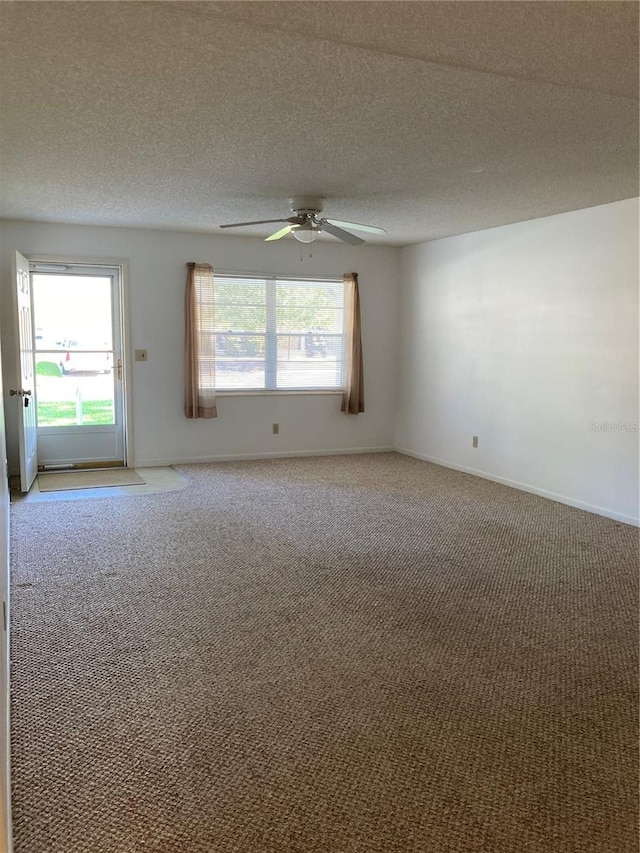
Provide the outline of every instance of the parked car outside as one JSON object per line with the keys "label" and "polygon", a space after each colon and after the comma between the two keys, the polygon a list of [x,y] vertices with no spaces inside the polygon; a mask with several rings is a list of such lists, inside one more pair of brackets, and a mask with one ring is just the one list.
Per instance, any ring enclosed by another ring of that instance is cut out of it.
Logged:
{"label": "parked car outside", "polygon": [[324,357],[327,353],[327,342],[325,338],[313,331],[308,331],[305,335],[305,352],[308,358],[317,355]]}
{"label": "parked car outside", "polygon": [[62,342],[61,347],[67,351],[60,354],[59,366],[63,374],[76,373],[109,373],[112,368],[112,353],[106,350],[107,344],[100,346],[95,343],[82,342],[74,339],[69,339]]}

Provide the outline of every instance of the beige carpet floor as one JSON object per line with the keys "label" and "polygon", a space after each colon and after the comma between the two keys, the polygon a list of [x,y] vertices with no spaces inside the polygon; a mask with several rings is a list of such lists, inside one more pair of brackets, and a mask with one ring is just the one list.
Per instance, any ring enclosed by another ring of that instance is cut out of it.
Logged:
{"label": "beige carpet floor", "polygon": [[16,853],[472,853],[625,853],[637,850],[637,749],[638,531],[628,526],[482,480],[394,454],[186,466],[187,488],[167,494],[14,505],[12,509],[12,634],[13,786]]}

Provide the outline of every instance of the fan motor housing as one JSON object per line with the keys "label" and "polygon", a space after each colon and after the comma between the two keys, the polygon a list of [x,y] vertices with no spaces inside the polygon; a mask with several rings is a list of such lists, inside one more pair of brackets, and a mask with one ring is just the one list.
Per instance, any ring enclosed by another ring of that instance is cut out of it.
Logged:
{"label": "fan motor housing", "polygon": [[297,196],[289,198],[289,206],[291,211],[296,213],[305,214],[305,213],[316,214],[320,213],[323,209],[324,199],[320,197],[308,196]]}

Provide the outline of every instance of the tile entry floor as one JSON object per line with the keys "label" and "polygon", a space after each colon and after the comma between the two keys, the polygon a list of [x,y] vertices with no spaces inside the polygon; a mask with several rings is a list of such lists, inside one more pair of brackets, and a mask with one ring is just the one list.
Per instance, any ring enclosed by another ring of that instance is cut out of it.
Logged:
{"label": "tile entry floor", "polygon": [[11,491],[11,501],[36,502],[62,500],[66,501],[105,497],[128,496],[172,491],[184,488],[187,483],[187,478],[173,468],[167,467],[146,467],[137,470],[141,477],[145,480],[145,484],[113,487],[106,487],[87,489],[78,489],[62,491],[40,492],[37,479],[28,493],[24,494],[15,491]]}

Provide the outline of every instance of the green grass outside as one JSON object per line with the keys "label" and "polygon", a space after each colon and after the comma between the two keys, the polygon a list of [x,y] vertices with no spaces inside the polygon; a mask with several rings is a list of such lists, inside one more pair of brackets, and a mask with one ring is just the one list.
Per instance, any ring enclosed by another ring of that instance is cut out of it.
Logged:
{"label": "green grass outside", "polygon": [[59,365],[53,362],[47,361],[40,361],[36,363],[36,375],[48,376],[61,377],[62,375]]}
{"label": "green grass outside", "polygon": [[[38,403],[38,426],[71,426],[78,425],[76,415],[76,402],[63,401],[61,402]],[[113,401],[109,400],[99,400],[95,401],[82,401],[83,425],[110,425],[114,423]]]}

